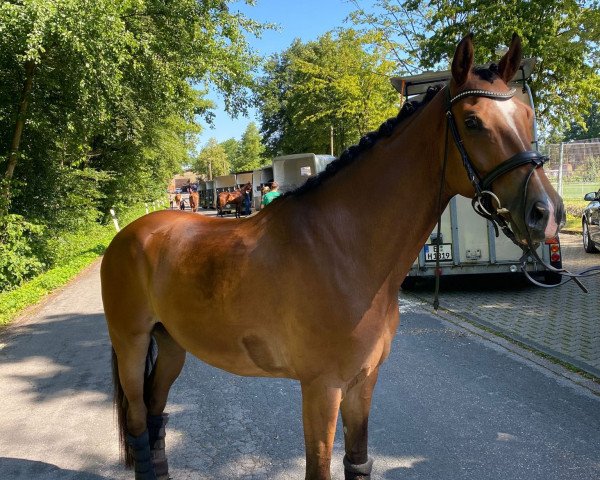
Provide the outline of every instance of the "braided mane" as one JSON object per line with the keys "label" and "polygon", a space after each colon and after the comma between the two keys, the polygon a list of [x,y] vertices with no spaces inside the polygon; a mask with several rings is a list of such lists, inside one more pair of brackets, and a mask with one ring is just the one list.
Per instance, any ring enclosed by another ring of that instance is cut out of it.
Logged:
{"label": "braided mane", "polygon": [[443,85],[437,85],[429,88],[421,101],[413,100],[405,102],[397,116],[387,120],[375,131],[368,133],[360,139],[359,143],[350,147],[343,152],[340,157],[327,165],[325,170],[315,176],[310,177],[304,184],[293,190],[287,192],[281,197],[294,196],[298,196],[313,190],[341,170],[352,163],[363,153],[374,145],[381,138],[389,137],[397,126],[423,106],[430,102],[433,97],[443,88]]}

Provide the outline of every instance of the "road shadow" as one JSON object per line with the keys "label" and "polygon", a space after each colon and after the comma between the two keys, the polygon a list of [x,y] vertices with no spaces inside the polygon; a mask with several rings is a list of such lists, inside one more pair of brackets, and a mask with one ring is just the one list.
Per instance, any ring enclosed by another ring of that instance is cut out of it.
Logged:
{"label": "road shadow", "polygon": [[51,464],[32,460],[14,458],[0,457],[0,469],[4,479],[24,478],[46,480],[110,480],[110,477],[100,476],[91,472],[67,470]]}
{"label": "road shadow", "polygon": [[41,402],[80,391],[100,392],[110,394],[110,344],[103,314],[67,314],[65,315],[47,315],[39,322],[16,325],[3,332],[0,338],[3,347],[0,351],[0,366],[3,370],[5,380],[13,380],[27,386],[25,390],[35,400]]}

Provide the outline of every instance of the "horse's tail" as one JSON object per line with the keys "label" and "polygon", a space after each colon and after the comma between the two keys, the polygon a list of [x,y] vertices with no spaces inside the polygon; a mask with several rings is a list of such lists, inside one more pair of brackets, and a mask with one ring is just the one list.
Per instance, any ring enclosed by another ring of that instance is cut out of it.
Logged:
{"label": "horse's tail", "polygon": [[[121,450],[121,459],[129,469],[135,464],[133,455],[126,443],[127,427],[127,418],[128,402],[121,384],[118,369],[118,360],[114,348],[112,348],[112,368],[113,390],[113,402],[117,417],[118,430],[119,434],[119,442]],[[157,356],[156,342],[152,336],[146,358],[144,378],[144,400],[147,407],[150,396],[149,379],[153,371]]]}

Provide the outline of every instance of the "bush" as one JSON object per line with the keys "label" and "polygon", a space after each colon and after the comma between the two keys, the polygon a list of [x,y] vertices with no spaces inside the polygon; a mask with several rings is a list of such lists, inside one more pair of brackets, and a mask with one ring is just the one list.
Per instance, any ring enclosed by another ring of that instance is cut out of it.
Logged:
{"label": "bush", "polygon": [[35,244],[38,244],[44,232],[44,226],[28,222],[21,215],[11,214],[0,215],[0,292],[14,288],[41,272],[45,266],[34,253]]}
{"label": "bush", "polygon": [[566,200],[564,202],[565,210],[567,215],[571,215],[575,217],[581,218],[583,211],[589,202],[581,200],[582,201],[576,200]]}
{"label": "bush", "polygon": [[[23,309],[38,302],[47,294],[66,283],[74,277],[84,268],[91,264],[103,253],[116,233],[112,223],[103,225],[96,223],[77,233],[65,234],[54,239],[53,243],[55,250],[53,254],[57,261],[57,265],[11,291],[0,289],[0,326],[7,324]],[[123,227],[145,213],[143,206],[137,206],[124,212],[118,212],[119,224]],[[21,260],[35,264],[35,260],[27,258]],[[0,260],[4,260],[4,254],[0,249]]]}

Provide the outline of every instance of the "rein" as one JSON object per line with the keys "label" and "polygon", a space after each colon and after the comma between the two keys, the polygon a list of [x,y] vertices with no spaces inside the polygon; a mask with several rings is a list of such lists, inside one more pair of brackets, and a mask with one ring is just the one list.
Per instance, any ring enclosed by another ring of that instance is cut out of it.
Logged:
{"label": "rein", "polygon": [[[584,293],[589,293],[579,278],[600,274],[600,267],[593,267],[577,274],[572,273],[563,268],[557,269],[545,263],[538,255],[536,247],[527,229],[527,245],[523,245],[516,237],[503,215],[509,213],[506,209],[502,208],[500,200],[491,190],[493,181],[520,166],[531,165],[524,184],[523,205],[526,205],[529,181],[537,168],[541,167],[549,159],[536,150],[532,150],[520,152],[501,163],[481,179],[468,155],[458,129],[452,110],[453,105],[465,98],[472,97],[483,97],[501,101],[512,98],[516,92],[514,88],[506,92],[496,92],[484,90],[466,90],[452,97],[447,86],[446,116],[447,120],[446,127],[444,155],[440,188],[438,199],[438,217],[437,242],[440,243],[442,207],[441,202],[448,155],[448,141],[450,132],[461,157],[463,165],[476,193],[472,201],[472,206],[475,212],[493,224],[497,238],[499,234],[499,228],[516,245],[524,252],[520,260],[520,268],[530,282],[538,286],[546,288],[553,288],[574,280]],[[533,279],[526,268],[527,259],[530,255],[534,258],[549,271],[562,274],[569,277],[566,281],[553,285],[544,284]],[[440,258],[438,251],[436,255],[434,309],[437,310],[439,306]],[[498,206],[494,207],[494,199]]]}

